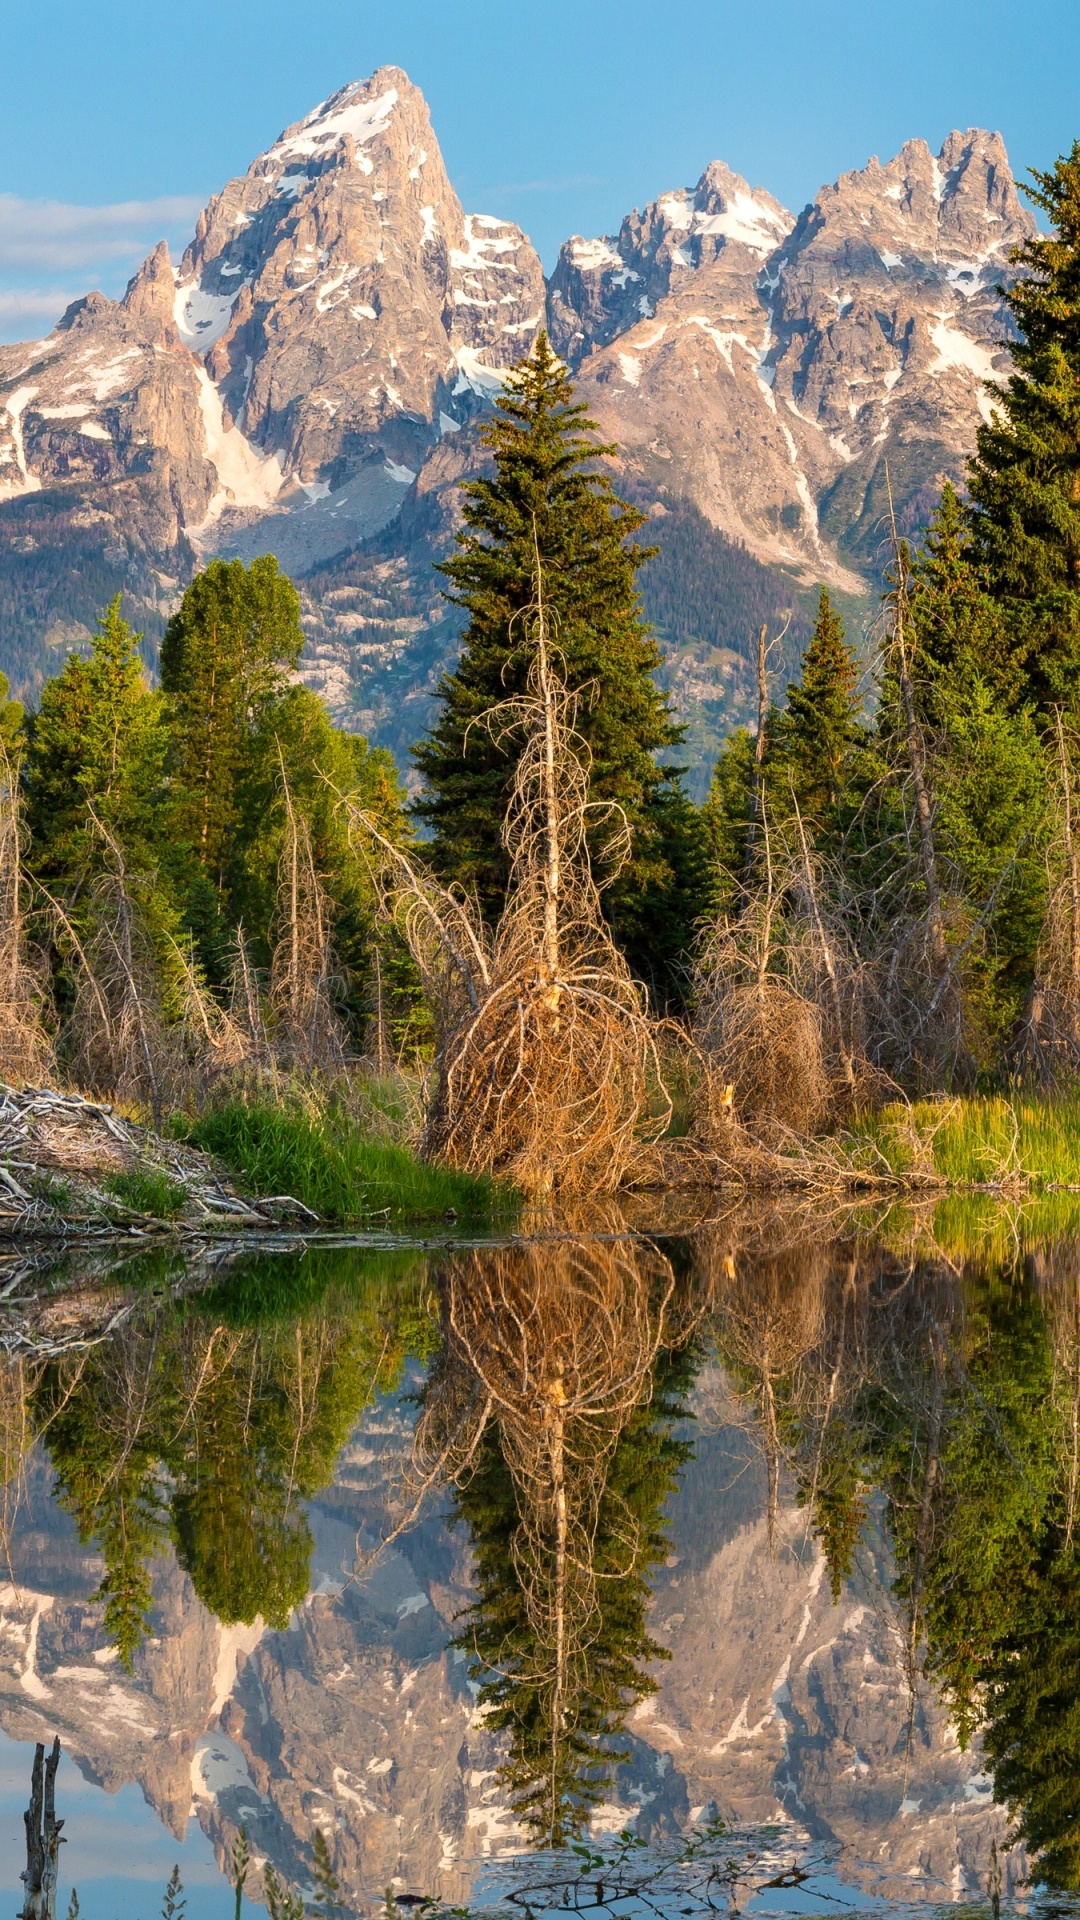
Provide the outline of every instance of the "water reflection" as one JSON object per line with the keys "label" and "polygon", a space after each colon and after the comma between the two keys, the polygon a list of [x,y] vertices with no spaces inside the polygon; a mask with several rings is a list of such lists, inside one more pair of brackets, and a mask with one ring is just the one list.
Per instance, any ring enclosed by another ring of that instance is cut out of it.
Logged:
{"label": "water reflection", "polygon": [[[92,1291],[82,1320],[72,1294],[21,1296],[18,1348],[0,1369],[4,1545],[13,1582],[6,1633],[18,1651],[0,1684],[0,1716],[21,1738],[54,1723],[83,1741],[90,1770],[108,1774],[76,1695],[100,1697],[111,1644],[132,1679],[108,1688],[118,1717],[151,1698],[176,1746],[176,1768],[151,1796],[181,1820],[186,1777],[223,1858],[242,1823],[292,1886],[305,1887],[320,1832],[349,1899],[370,1906],[387,1886],[464,1901],[483,1857],[554,1846],[625,1823],[678,1864],[679,1832],[719,1835],[709,1821],[781,1820],[785,1846],[842,1850],[842,1869],[869,1893],[921,1878],[925,1896],[1007,1890],[1031,1858],[1048,1886],[1080,1888],[1080,1239],[1072,1223],[945,1212],[932,1221],[721,1220],[668,1240],[630,1237],[613,1216],[604,1235],[444,1253],[246,1257],[220,1273],[151,1262]],[[175,1586],[182,1572],[219,1630],[210,1642]],[[77,1575],[56,1531],[65,1516],[85,1551]],[[124,1761],[149,1791],[153,1768]],[[198,1658],[204,1691],[179,1667]]]}
{"label": "water reflection", "polygon": [[694,1377],[689,1341],[701,1311],[693,1281],[678,1282],[669,1260],[655,1248],[616,1243],[511,1249],[443,1261],[436,1277],[442,1343],[422,1396],[415,1455],[428,1474],[448,1478],[455,1488],[453,1516],[466,1525],[473,1551],[476,1592],[456,1644],[466,1651],[492,1726],[510,1735],[504,1776],[515,1814],[539,1842],[555,1846],[578,1834],[625,1750],[617,1738],[630,1705],[657,1686],[646,1665],[666,1652],[647,1632],[648,1572],[668,1554],[662,1511],[691,1445],[671,1432],[687,1411],[680,1398]]}

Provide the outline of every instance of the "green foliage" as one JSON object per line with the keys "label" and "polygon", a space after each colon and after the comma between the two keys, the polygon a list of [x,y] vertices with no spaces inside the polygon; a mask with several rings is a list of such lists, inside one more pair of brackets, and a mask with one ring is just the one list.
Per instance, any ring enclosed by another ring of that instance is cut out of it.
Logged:
{"label": "green foliage", "polygon": [[178,828],[191,848],[200,874],[220,891],[224,886],[232,836],[241,818],[241,787],[250,744],[286,687],[288,673],[297,666],[303,643],[298,595],[271,555],[245,566],[239,561],[214,560],[188,587],[178,612],[169,620],[161,650],[162,687],[170,699],[173,773]]}
{"label": "green foliage", "polygon": [[439,719],[414,754],[426,788],[417,812],[433,831],[432,856],[441,875],[475,890],[486,917],[497,917],[509,872],[500,832],[520,743],[483,725],[481,715],[524,688],[529,660],[522,618],[534,598],[537,548],[544,569],[554,634],[568,686],[580,695],[577,725],[592,754],[590,797],[619,803],[633,833],[633,858],[607,897],[619,939],[638,967],[663,975],[687,941],[686,893],[693,890],[694,858],[680,844],[695,828],[694,817],[677,798],[677,774],[654,757],[673,748],[680,736],[653,677],[661,655],[642,617],[634,576],[649,554],[632,540],[646,516],[620,499],[601,462],[614,450],[597,442],[586,407],[574,402],[570,378],[542,333],[531,355],[516,368],[481,439],[493,457],[494,471],[463,486],[465,524],[454,556],[443,565],[452,598],[469,615],[460,661],[441,683]]}
{"label": "green foliage", "polygon": [[235,1913],[234,1920],[241,1920],[242,1900],[250,1865],[250,1851],[246,1827],[242,1824],[234,1841],[229,1866],[230,1880],[235,1893]]}
{"label": "green foliage", "polygon": [[707,797],[702,810],[704,828],[718,891],[718,904],[729,912],[735,905],[744,876],[755,772],[756,741],[745,727],[738,727],[726,740],[714,767]]}
{"label": "green foliage", "polygon": [[[263,1301],[255,1326],[239,1314],[226,1340],[214,1294],[172,1313],[152,1301],[144,1317],[128,1322],[119,1345],[95,1347],[73,1368],[52,1362],[34,1393],[33,1423],[44,1432],[58,1500],[75,1518],[81,1540],[103,1556],[106,1571],[94,1598],[104,1600],[104,1629],[130,1671],[152,1608],[151,1561],[171,1544],[204,1603],[226,1624],[262,1619],[282,1630],[308,1590],[311,1542],[304,1506],[330,1480],[338,1454],[372,1395],[396,1388],[408,1351],[426,1352],[432,1332],[418,1295],[416,1269],[399,1271],[396,1285],[358,1285],[357,1262],[328,1253],[316,1262],[322,1276],[299,1317],[281,1261],[262,1263]],[[272,1267],[280,1274],[275,1310]]]}
{"label": "green foliage", "polygon": [[989,591],[1001,609],[1011,649],[1032,696],[1042,706],[1080,700],[1080,142],[1048,172],[1036,172],[1029,195],[1054,231],[1032,238],[1014,252],[1013,261],[1025,270],[1004,295],[1021,334],[1010,344],[1015,370],[1003,393],[993,394],[997,418],[979,429],[977,454],[969,472],[975,554]]}
{"label": "green foliage", "polygon": [[333,1868],[328,1842],[322,1829],[316,1829],[313,1844],[313,1875],[316,1891],[315,1912],[326,1920],[331,1920],[342,1911],[338,1897],[340,1890],[338,1880]]}
{"label": "green foliage", "polygon": [[185,1190],[162,1170],[147,1167],[112,1174],[101,1181],[101,1185],[114,1194],[128,1208],[161,1219],[172,1218],[183,1209],[186,1201]]}
{"label": "green foliage", "polygon": [[264,1886],[268,1912],[271,1920],[304,1920],[304,1908],[301,1896],[290,1891],[281,1880],[272,1864],[268,1863],[264,1869]]}
{"label": "green foliage", "polygon": [[326,1221],[358,1221],[380,1216],[394,1220],[444,1217],[450,1211],[466,1220],[485,1220],[512,1207],[510,1196],[489,1179],[419,1162],[406,1147],[366,1138],[346,1110],[328,1105],[317,1116],[298,1109],[234,1102],[206,1114],[189,1132],[190,1143],[221,1156],[232,1173],[258,1194],[292,1194]]}
{"label": "green foliage", "polygon": [[918,1142],[929,1155],[941,1181],[960,1188],[985,1185],[1022,1172],[1038,1187],[1080,1185],[1080,1098],[1074,1096],[1043,1099],[986,1095],[947,1101],[921,1101],[862,1112],[847,1125],[838,1143],[853,1165],[870,1171],[884,1163],[901,1179],[913,1166]]}
{"label": "green foliage", "polygon": [[777,791],[781,807],[792,793],[810,831],[837,827],[843,803],[847,799],[864,734],[860,717],[859,666],[845,639],[843,623],[833,606],[827,589],[822,586],[816,622],[802,661],[799,683],[788,686],[785,711],[774,722],[769,743],[770,785]]}
{"label": "green foliage", "polygon": [[524,1518],[496,1429],[490,1427],[477,1454],[475,1471],[454,1496],[455,1517],[467,1524],[475,1563],[476,1599],[465,1614],[457,1642],[467,1654],[492,1728],[510,1732],[510,1755],[504,1773],[517,1816],[542,1844],[560,1845],[580,1833],[623,1751],[618,1736],[631,1703],[657,1687],[643,1663],[670,1656],[647,1632],[648,1572],[668,1554],[662,1511],[692,1446],[674,1437],[671,1427],[687,1413],[680,1400],[692,1377],[692,1356],[661,1355],[651,1402],[635,1410],[615,1443],[591,1545],[599,1611],[569,1697],[563,1699],[558,1726],[552,1724],[549,1656],[537,1629],[536,1598],[524,1592],[517,1546]]}
{"label": "green foliage", "polygon": [[154,865],[162,822],[165,741],[160,700],[148,688],[137,639],[120,615],[119,595],[102,616],[89,659],[71,655],[60,675],[46,683],[39,708],[30,721],[24,771],[34,870],[51,886],[73,886],[104,865],[104,846],[90,816],[94,813],[138,866]]}

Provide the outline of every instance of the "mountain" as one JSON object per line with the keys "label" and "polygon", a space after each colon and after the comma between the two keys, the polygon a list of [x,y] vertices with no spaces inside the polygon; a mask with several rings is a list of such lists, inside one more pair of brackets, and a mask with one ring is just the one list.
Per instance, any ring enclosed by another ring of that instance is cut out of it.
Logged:
{"label": "mountain", "polygon": [[189,573],[208,555],[274,552],[301,583],[309,642],[302,671],[340,718],[403,751],[427,724],[438,675],[454,658],[459,628],[431,570],[458,524],[457,483],[481,461],[476,429],[504,374],[545,322],[605,433],[619,443],[623,485],[648,510],[661,557],[643,584],[699,776],[722,731],[751,710],[747,647],[760,619],[794,608],[793,639],[804,633],[807,597],[823,578],[868,614],[880,578],[886,462],[901,524],[919,525],[946,475],[959,478],[989,403],[985,384],[1008,374],[1008,319],[998,291],[1011,248],[1035,230],[1019,202],[999,136],[952,132],[936,158],[921,140],[826,187],[798,217],[720,163],[626,218],[616,236],[567,241],[549,284],[522,231],[491,216],[466,214],[449,182],[423,97],[398,68],[344,88],[292,127],[209,202],[178,268],[159,245],[118,302],[93,292],[71,306],[45,341],[0,349],[0,664],[24,696],[89,637],[97,608],[118,589],[147,635],[147,660]]}
{"label": "mountain", "polygon": [[1008,375],[1007,316],[996,287],[1007,274],[1009,250],[1035,232],[1034,218],[1020,207],[1001,137],[974,130],[950,134],[936,158],[923,141],[912,141],[884,168],[876,159],[823,190],[796,220],[769,195],[715,164],[692,189],[670,193],[625,220],[617,238],[566,243],[549,289],[552,335],[573,365],[603,429],[653,482],[690,497],[710,521],[763,560],[857,593],[878,563],[886,461],[899,505],[909,521],[924,514],[946,473],[958,479],[991,403],[985,385]]}
{"label": "mountain", "polygon": [[[217,1623],[169,1553],[155,1559],[152,1632],[126,1676],[103,1634],[101,1603],[87,1600],[103,1568],[53,1501],[40,1459],[30,1470],[0,1598],[0,1729],[22,1743],[59,1736],[85,1778],[111,1792],[132,1781],[178,1839],[195,1814],[224,1865],[242,1825],[259,1865],[268,1857],[291,1882],[304,1884],[316,1827],[331,1833],[335,1868],[358,1912],[383,1913],[385,1889],[465,1903],[479,1874],[522,1852],[523,1839],[496,1773],[505,1748],[477,1707],[462,1653],[448,1645],[473,1586],[465,1543],[433,1512],[358,1577],[349,1577],[358,1545],[369,1551],[383,1532],[408,1430],[399,1407],[374,1408],[343,1450],[331,1488],[308,1510],[315,1543],[311,1590],[285,1632]],[[765,1472],[742,1427],[712,1420],[670,1508],[671,1555],[656,1579],[649,1628],[671,1657],[654,1668],[658,1692],[641,1700],[629,1719],[629,1754],[593,1829],[664,1835],[715,1806],[728,1822],[781,1826],[786,1863],[806,1836],[840,1845],[842,1877],[867,1895],[923,1905],[984,1891],[995,1845],[1010,1888],[1024,1858],[1006,1853],[1006,1812],[995,1804],[977,1743],[961,1753],[946,1712],[929,1687],[921,1688],[913,1742],[884,1526],[871,1523],[858,1570],[834,1605],[820,1545],[807,1539],[806,1510],[785,1501],[771,1546],[764,1516]],[[697,1397],[703,1413],[716,1406],[719,1382],[703,1378]],[[260,1897],[258,1869],[247,1894]]]}

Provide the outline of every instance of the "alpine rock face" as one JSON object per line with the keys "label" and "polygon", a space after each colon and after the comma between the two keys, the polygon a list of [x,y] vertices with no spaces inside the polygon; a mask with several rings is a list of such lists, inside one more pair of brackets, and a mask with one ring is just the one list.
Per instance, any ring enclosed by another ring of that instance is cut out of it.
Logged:
{"label": "alpine rock face", "polygon": [[124,586],[149,614],[166,612],[197,556],[232,546],[252,523],[272,517],[273,534],[260,540],[295,570],[349,546],[393,517],[430,448],[461,427],[532,340],[544,317],[544,281],[538,257],[517,228],[485,215],[467,216],[450,185],[422,96],[401,71],[389,68],[344,89],[295,125],[208,205],[177,273],[161,245],[117,303],[95,293],[72,306],[46,341],[0,349],[0,553],[0,570],[15,578],[29,541],[41,577],[46,548],[59,572],[72,528],[94,523],[113,587]]}
{"label": "alpine rock face", "polygon": [[[921,140],[826,187],[798,217],[716,161],[693,187],[665,193],[606,238],[568,240],[546,288],[539,259],[518,227],[464,211],[448,179],[423,97],[398,68],[344,88],[291,128],[209,202],[179,268],[160,245],[117,302],[93,292],[74,304],[45,341],[0,349],[0,618],[6,638],[2,666],[20,692],[32,694],[71,645],[85,646],[98,608],[120,588],[152,643],[194,567],[209,555],[273,552],[301,582],[310,644],[303,671],[341,719],[401,748],[425,727],[439,673],[453,659],[458,631],[430,571],[457,524],[457,485],[480,461],[475,428],[509,368],[545,323],[605,434],[619,444],[625,484],[650,511],[661,546],[678,519],[683,553],[709,546],[710,581],[737,543],[742,580],[760,570],[752,598],[792,602],[822,579],[862,597],[879,581],[887,475],[902,526],[923,521],[946,474],[958,479],[1009,363],[1007,314],[998,292],[1012,248],[1035,230],[1019,202],[1000,137],[977,130],[950,134],[937,157]],[[745,705],[741,599],[704,631],[699,615],[664,625],[670,686],[702,749]]]}
{"label": "alpine rock face", "polygon": [[797,220],[767,194],[715,164],[692,190],[668,194],[624,222],[617,239],[567,242],[551,283],[552,334],[574,366],[602,428],[657,485],[689,495],[713,523],[767,562],[859,592],[880,536],[886,462],[899,507],[922,513],[946,474],[959,478],[979,421],[992,409],[986,385],[1007,377],[1006,317],[998,291],[1012,248],[1035,232],[1034,218],[1020,207],[1000,136],[973,131],[951,134],[936,158],[923,141],[912,141],[885,167],[875,161],[824,189]]}

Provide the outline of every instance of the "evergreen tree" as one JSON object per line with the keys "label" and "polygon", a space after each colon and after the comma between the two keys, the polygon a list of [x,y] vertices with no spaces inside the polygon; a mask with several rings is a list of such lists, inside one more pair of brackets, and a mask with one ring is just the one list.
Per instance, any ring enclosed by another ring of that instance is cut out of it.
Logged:
{"label": "evergreen tree", "polygon": [[443,565],[451,599],[469,615],[459,664],[440,684],[440,713],[429,736],[413,751],[426,789],[416,811],[433,832],[432,858],[440,875],[475,889],[486,916],[498,916],[509,870],[500,835],[518,747],[484,727],[482,715],[525,687],[529,656],[523,619],[535,596],[537,551],[566,684],[581,695],[577,724],[592,753],[591,797],[623,806],[633,834],[633,860],[606,897],[619,938],[635,962],[669,963],[689,938],[694,888],[705,879],[705,849],[692,811],[679,803],[677,771],[654,757],[676,746],[680,733],[653,678],[660,651],[642,617],[634,575],[651,552],[633,541],[646,516],[620,499],[602,463],[615,449],[597,442],[587,408],[574,400],[571,380],[542,333],[531,355],[514,370],[481,439],[492,455],[494,471],[464,485],[464,528],[455,555]]}
{"label": "evergreen tree", "polygon": [[1050,236],[1035,236],[1013,252],[1012,260],[1026,271],[1004,293],[1021,337],[1010,345],[1015,369],[1003,393],[994,393],[995,419],[978,429],[977,454],[969,469],[975,554],[989,590],[1001,608],[1010,647],[1018,667],[1025,669],[1030,692],[1040,705],[1080,703],[1080,142],[1048,172],[1036,172],[1029,196],[1055,229]]}
{"label": "evergreen tree", "polygon": [[21,702],[9,698],[9,681],[6,675],[0,671],[0,745],[10,758],[21,752],[24,738],[25,713]]}
{"label": "evergreen tree", "polygon": [[835,826],[853,773],[856,756],[864,738],[858,689],[859,669],[853,651],[846,642],[842,620],[833,607],[827,588],[821,587],[817,619],[803,660],[799,684],[788,686],[786,709],[774,724],[769,756],[770,783],[781,808],[790,808],[792,792],[806,823],[818,829]]}
{"label": "evergreen tree", "polygon": [[[914,641],[914,684],[928,743],[929,771],[935,798],[935,834],[950,886],[974,937],[966,970],[969,1028],[979,1066],[990,1070],[1023,1005],[1032,978],[1046,904],[1045,848],[1047,767],[1025,680],[1009,642],[1007,618],[981,585],[966,514],[954,490],[947,486],[912,570],[911,624]],[[896,692],[885,688],[882,725],[886,726]]]}
{"label": "evergreen tree", "polygon": [[709,789],[702,811],[702,822],[712,868],[715,906],[730,913],[737,903],[745,872],[748,840],[753,812],[753,795],[756,770],[756,741],[746,727],[738,727],[725,740],[712,771]]}
{"label": "evergreen tree", "polygon": [[618,1738],[631,1704],[657,1687],[642,1663],[671,1655],[647,1634],[648,1573],[668,1552],[662,1511],[692,1446],[675,1438],[671,1427],[687,1413],[680,1399],[693,1380],[694,1356],[664,1353],[656,1363],[652,1398],[634,1411],[614,1446],[591,1545],[599,1617],[590,1627],[588,1643],[573,1666],[577,1683],[563,1701],[560,1725],[552,1727],[549,1679],[550,1648],[539,1645],[535,1600],[523,1593],[521,1563],[514,1545],[523,1519],[513,1480],[502,1453],[497,1427],[490,1428],[477,1454],[476,1470],[455,1494],[454,1511],[468,1526],[475,1559],[477,1598],[466,1614],[458,1642],[472,1661],[490,1726],[510,1734],[510,1753],[504,1773],[517,1815],[541,1843],[559,1845],[579,1833],[625,1751]]}
{"label": "evergreen tree", "polygon": [[298,594],[273,557],[265,555],[246,568],[239,560],[216,560],[189,585],[178,612],[169,621],[161,648],[161,684],[169,700],[174,828],[189,848],[199,877],[220,899],[232,876],[233,839],[241,816],[241,789],[255,734],[265,726],[268,711],[282,697],[303,645]]}
{"label": "evergreen tree", "polygon": [[941,725],[951,690],[959,690],[978,678],[991,693],[996,704],[1009,711],[1022,702],[1026,679],[1009,639],[1003,611],[986,590],[977,566],[969,513],[948,480],[913,565],[911,611],[916,647],[915,684],[924,715],[931,725]]}
{"label": "evergreen tree", "polygon": [[119,595],[102,615],[88,660],[72,654],[59,675],[46,683],[38,712],[30,720],[24,772],[34,868],[47,883],[68,886],[102,865],[103,843],[89,816],[91,808],[137,866],[155,866],[165,839],[162,829],[163,771],[165,744],[160,701],[148,688],[137,636],[121,617]]}

